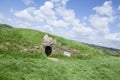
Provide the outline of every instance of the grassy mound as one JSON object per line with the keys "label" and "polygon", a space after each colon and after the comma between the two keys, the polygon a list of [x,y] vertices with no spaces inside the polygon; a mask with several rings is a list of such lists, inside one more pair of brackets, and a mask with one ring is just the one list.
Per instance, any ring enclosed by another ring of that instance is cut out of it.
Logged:
{"label": "grassy mound", "polygon": [[0,28],[12,28],[12,26],[5,24],[0,24]]}
{"label": "grassy mound", "polygon": [[[0,31],[0,80],[119,80],[120,78],[119,76],[120,72],[120,58],[118,57],[111,56],[106,54],[103,51],[96,48],[89,47],[89,46],[84,44],[69,40],[52,35],[48,34],[58,42],[55,47],[65,50],[64,46],[69,48],[71,52],[75,52],[73,51],[77,49],[76,53],[73,53],[71,57],[67,57],[61,54],[56,54],[50,55],[50,57],[54,57],[59,59],[59,61],[54,61],[48,60],[41,46],[43,36],[47,33],[45,33],[33,30],[26,29],[6,28],[1,28]],[[35,49],[34,47],[38,45],[39,49]]]}

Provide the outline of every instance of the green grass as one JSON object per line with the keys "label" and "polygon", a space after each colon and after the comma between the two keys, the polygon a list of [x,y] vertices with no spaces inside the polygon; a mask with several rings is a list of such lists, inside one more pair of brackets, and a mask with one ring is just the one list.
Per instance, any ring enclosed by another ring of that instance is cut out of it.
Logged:
{"label": "green grass", "polygon": [[70,57],[67,57],[61,54],[55,54],[48,56],[51,57],[57,58],[60,60],[58,61],[54,61],[48,60],[42,48],[41,47],[38,51],[32,52],[21,52],[21,49],[25,48],[30,49],[31,49],[35,46],[40,46],[42,42],[42,39],[43,37],[46,33],[41,32],[33,30],[25,29],[7,28],[3,28],[1,29],[0,30],[0,80],[120,80],[119,73],[120,75],[120,58],[118,57],[111,56],[106,54],[101,50],[94,48],[92,48],[86,45],[73,41],[62,38],[52,35],[49,34],[49,37],[50,36],[57,40],[56,41],[62,44],[60,45],[57,43],[57,47],[61,48],[62,50],[62,46],[67,46],[70,48],[75,49],[80,51],[75,53]]}

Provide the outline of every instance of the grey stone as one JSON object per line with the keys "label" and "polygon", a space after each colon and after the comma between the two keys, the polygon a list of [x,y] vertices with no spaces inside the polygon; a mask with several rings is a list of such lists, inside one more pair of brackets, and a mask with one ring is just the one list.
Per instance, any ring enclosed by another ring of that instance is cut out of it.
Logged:
{"label": "grey stone", "polygon": [[56,40],[53,39],[47,35],[46,34],[43,38],[43,44],[42,42],[43,47],[50,46],[52,47],[55,43],[56,45]]}

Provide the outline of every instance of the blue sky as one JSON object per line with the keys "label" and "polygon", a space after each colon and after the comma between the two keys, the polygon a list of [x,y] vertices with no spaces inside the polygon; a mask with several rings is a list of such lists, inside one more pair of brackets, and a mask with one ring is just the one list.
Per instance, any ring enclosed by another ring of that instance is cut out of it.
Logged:
{"label": "blue sky", "polygon": [[4,23],[9,24],[15,27],[20,28],[27,28],[34,29],[46,32],[60,36],[77,41],[82,42],[99,45],[109,47],[116,48],[120,49],[120,0],[0,0],[0,23]]}

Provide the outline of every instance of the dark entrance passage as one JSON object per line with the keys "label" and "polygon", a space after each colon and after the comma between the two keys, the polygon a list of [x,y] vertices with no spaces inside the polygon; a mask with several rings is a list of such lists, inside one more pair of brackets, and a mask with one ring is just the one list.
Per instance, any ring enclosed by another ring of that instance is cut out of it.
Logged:
{"label": "dark entrance passage", "polygon": [[45,52],[48,57],[52,52],[52,47],[50,46],[46,46],[45,48]]}

